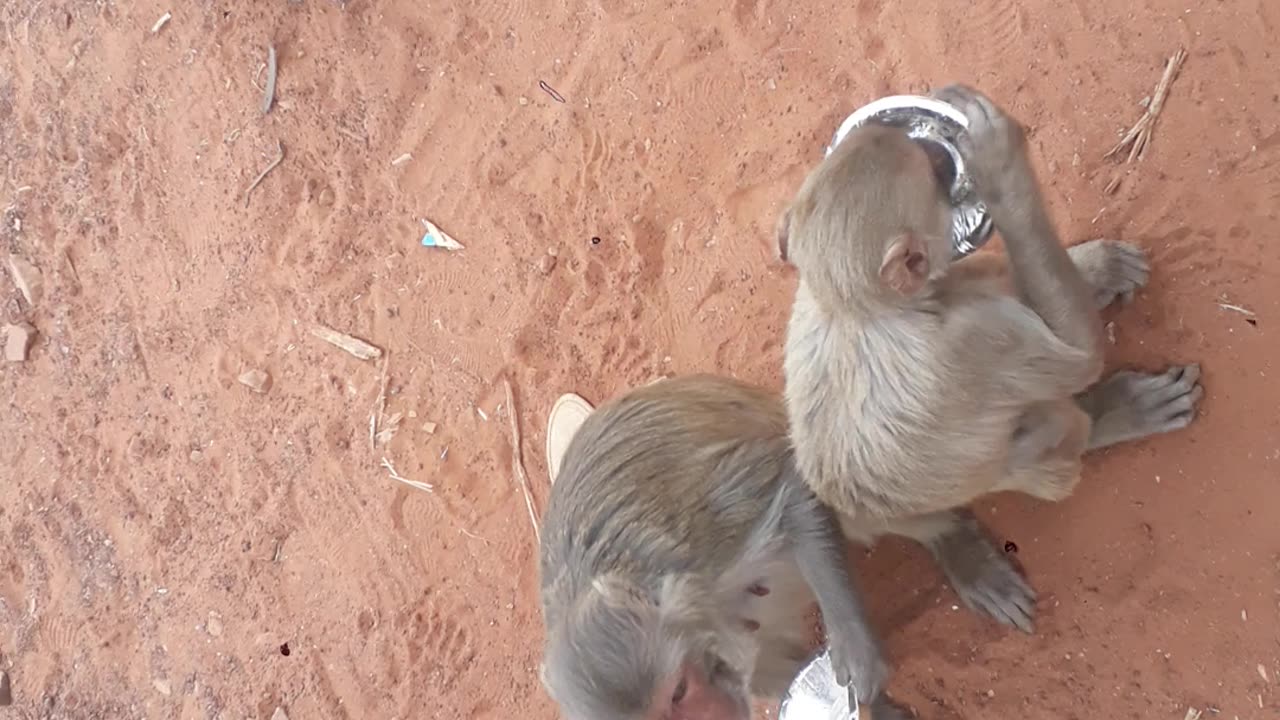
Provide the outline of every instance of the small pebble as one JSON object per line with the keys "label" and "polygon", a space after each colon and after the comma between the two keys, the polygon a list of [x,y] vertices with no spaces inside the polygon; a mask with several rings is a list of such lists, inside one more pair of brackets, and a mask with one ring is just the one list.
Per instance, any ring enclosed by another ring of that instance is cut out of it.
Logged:
{"label": "small pebble", "polygon": [[40,302],[43,292],[43,284],[39,273],[36,268],[24,259],[11,253],[8,258],[8,269],[16,285],[30,306],[35,306]]}
{"label": "small pebble", "polygon": [[422,427],[423,430],[429,434],[434,434],[437,428],[437,423],[428,421]]}
{"label": "small pebble", "polygon": [[171,685],[169,681],[162,679],[155,679],[153,683],[154,688],[161,694],[167,697],[171,695]]}
{"label": "small pebble", "polygon": [[198,450],[191,450],[189,458],[192,463],[199,463],[203,461],[204,456],[202,451]]}
{"label": "small pebble", "polygon": [[206,623],[206,629],[209,634],[214,637],[218,637],[222,635],[224,627],[220,617],[217,613],[211,612]]}
{"label": "small pebble", "polygon": [[29,352],[34,340],[36,332],[32,326],[26,323],[6,324],[4,328],[6,338],[5,343],[5,357],[8,362],[25,362],[28,358]]}
{"label": "small pebble", "polygon": [[527,106],[529,103],[529,99],[524,96],[519,96],[518,101],[519,105],[523,106]]}
{"label": "small pebble", "polygon": [[271,376],[265,371],[258,369],[252,369],[243,373],[238,377],[238,381],[255,393],[262,394],[266,393],[271,387]]}
{"label": "small pebble", "polygon": [[548,275],[555,269],[557,262],[556,256],[548,254],[541,257],[537,266],[540,273],[544,275]]}
{"label": "small pebble", "polygon": [[0,706],[7,706],[13,703],[11,683],[8,673],[4,671],[0,671]]}

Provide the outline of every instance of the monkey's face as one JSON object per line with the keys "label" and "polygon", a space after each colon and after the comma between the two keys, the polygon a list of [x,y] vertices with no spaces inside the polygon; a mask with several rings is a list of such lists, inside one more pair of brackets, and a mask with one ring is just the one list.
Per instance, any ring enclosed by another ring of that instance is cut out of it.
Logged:
{"label": "monkey's face", "polygon": [[748,720],[750,715],[748,679],[754,652],[699,607],[690,606],[666,591],[659,597],[598,581],[588,594],[556,628],[549,628],[542,682],[568,720]]}

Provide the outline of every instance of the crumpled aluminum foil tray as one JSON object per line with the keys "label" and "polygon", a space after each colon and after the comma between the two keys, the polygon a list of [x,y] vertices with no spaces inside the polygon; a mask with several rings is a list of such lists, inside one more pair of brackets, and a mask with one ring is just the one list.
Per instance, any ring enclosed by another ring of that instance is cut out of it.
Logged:
{"label": "crumpled aluminum foil tray", "polygon": [[804,667],[790,686],[780,705],[778,720],[860,720],[859,707],[850,708],[848,702],[848,690],[837,683],[831,663],[829,651],[824,651]]}
{"label": "crumpled aluminum foil tray", "polygon": [[977,197],[954,140],[967,130],[967,119],[958,109],[947,103],[924,96],[900,95],[882,98],[860,108],[842,122],[827,149],[828,155],[852,129],[871,122],[902,128],[912,140],[934,145],[949,156],[954,178],[949,189],[953,207],[952,240],[957,259],[975,251],[989,239],[993,230],[993,224],[987,209]]}

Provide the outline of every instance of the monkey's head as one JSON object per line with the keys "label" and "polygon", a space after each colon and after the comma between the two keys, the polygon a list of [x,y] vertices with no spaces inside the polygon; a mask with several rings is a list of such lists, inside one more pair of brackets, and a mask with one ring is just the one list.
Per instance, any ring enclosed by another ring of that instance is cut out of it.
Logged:
{"label": "monkey's head", "polygon": [[944,273],[952,257],[950,181],[946,151],[930,152],[928,147],[909,138],[902,129],[870,124],[853,130],[809,176],[779,222],[777,236],[780,257],[796,266],[803,280],[818,290],[849,302],[874,297],[909,298],[923,291],[931,280]]}
{"label": "monkey's head", "polygon": [[685,577],[669,577],[660,588],[649,590],[617,577],[598,577],[548,632],[542,674],[543,684],[569,720],[748,720],[750,713],[749,679],[754,665],[755,645],[745,631],[727,626],[710,590]]}

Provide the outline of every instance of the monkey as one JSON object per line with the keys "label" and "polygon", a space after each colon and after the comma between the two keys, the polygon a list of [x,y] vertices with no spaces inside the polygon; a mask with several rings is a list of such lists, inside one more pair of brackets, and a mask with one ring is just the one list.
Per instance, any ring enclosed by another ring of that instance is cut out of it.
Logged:
{"label": "monkey", "polygon": [[993,550],[952,538],[975,533],[973,514],[959,510],[987,492],[1017,491],[1052,502],[1066,498],[1078,483],[1083,452],[1188,426],[1203,394],[1198,364],[1173,366],[1161,373],[1117,372],[1104,380],[1100,309],[1117,301],[1128,301],[1147,281],[1150,268],[1145,254],[1134,245],[1102,238],[1064,249],[1044,204],[1021,125],[980,92],[953,85],[934,95],[962,110],[969,126],[956,145],[1004,243],[1006,257],[984,252],[952,262],[950,200],[930,153],[899,129],[871,124],[855,129],[810,173],[778,222],[778,254],[797,269],[798,282],[784,347],[784,393],[795,460],[809,489],[838,514],[846,535],[867,539],[888,531],[914,538],[932,549],[962,601],[1030,633],[1035,594],[1008,566],[968,556]]}
{"label": "monkey", "polygon": [[870,628],[856,584],[847,569],[844,539],[836,516],[814,496],[799,475],[788,438],[786,412],[781,397],[732,379],[707,374],[673,377],[624,393],[589,415],[568,446],[543,519],[540,552],[540,599],[546,631],[541,681],[568,720],[747,720],[751,698],[779,698],[809,658],[812,629],[806,613],[815,598],[823,619],[837,680],[850,691],[850,701],[867,702],[873,720],[907,718],[881,690],[888,672],[877,637]]}

